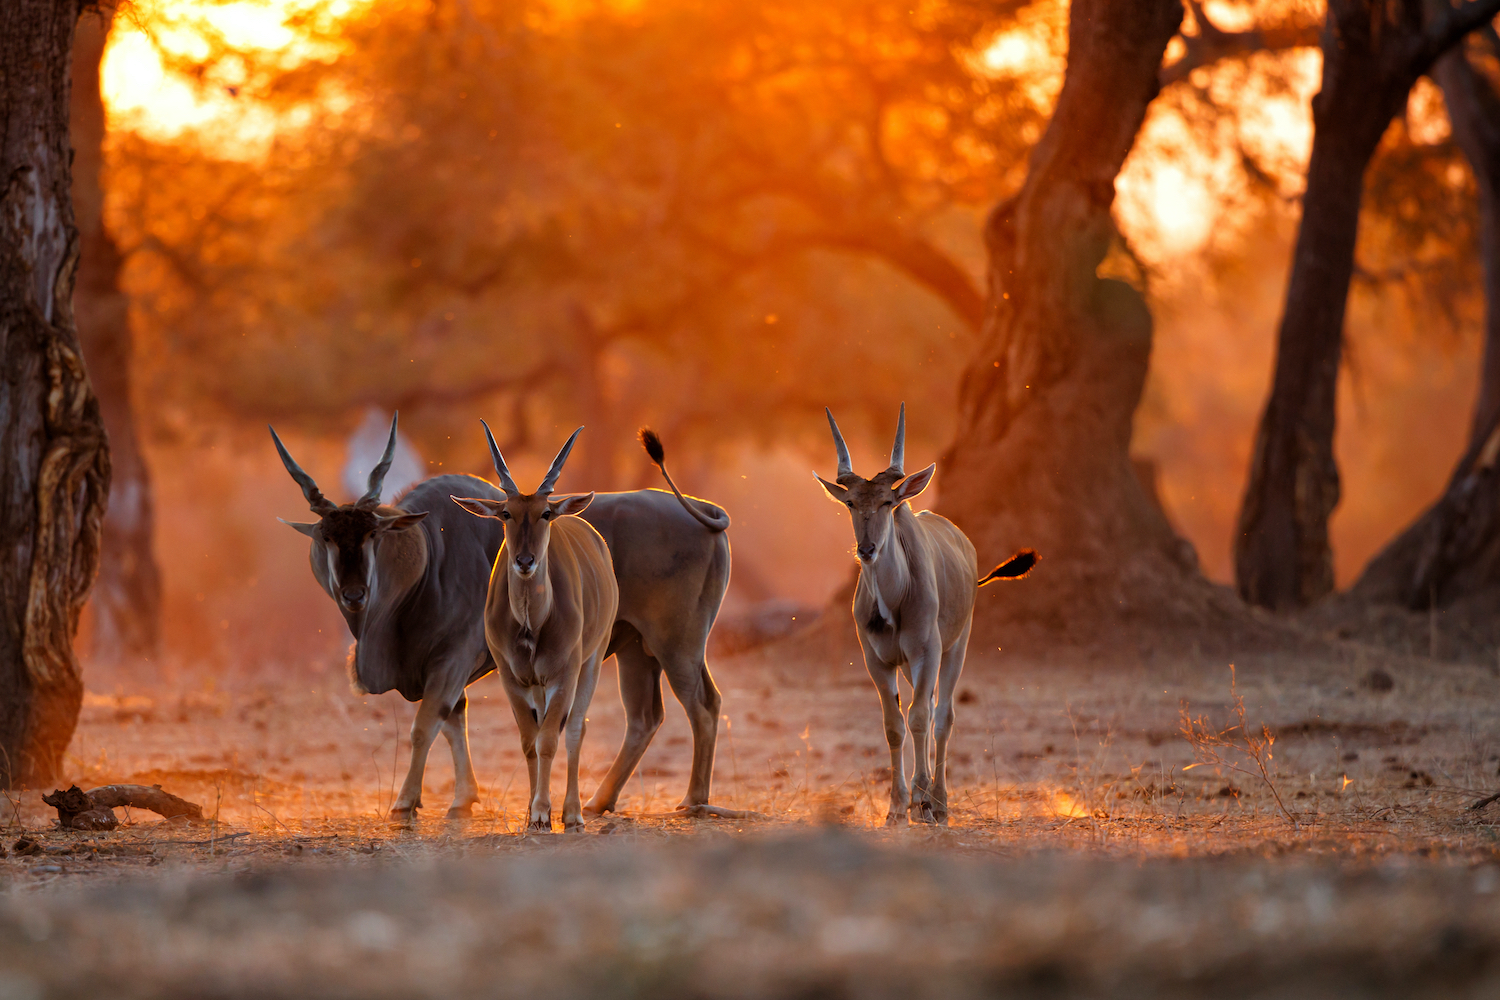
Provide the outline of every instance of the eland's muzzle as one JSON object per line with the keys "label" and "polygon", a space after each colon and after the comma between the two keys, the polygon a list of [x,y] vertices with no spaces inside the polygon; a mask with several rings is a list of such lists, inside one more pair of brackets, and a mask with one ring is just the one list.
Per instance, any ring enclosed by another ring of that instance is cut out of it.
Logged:
{"label": "eland's muzzle", "polygon": [[536,566],[536,558],[530,555],[520,555],[515,558],[514,565],[516,572],[523,577],[529,577],[535,572]]}

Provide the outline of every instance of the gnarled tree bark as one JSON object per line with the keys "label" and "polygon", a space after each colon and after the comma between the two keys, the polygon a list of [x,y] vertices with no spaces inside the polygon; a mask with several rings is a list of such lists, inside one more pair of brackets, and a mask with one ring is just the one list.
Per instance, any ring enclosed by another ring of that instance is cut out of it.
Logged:
{"label": "gnarled tree bark", "polygon": [[1330,0],[1322,38],[1323,63],[1321,87],[1312,104],[1315,131],[1290,282],[1278,336],[1276,365],[1271,393],[1259,425],[1234,547],[1239,594],[1249,603],[1284,610],[1305,606],[1330,593],[1335,582],[1327,522],[1339,499],[1339,475],[1333,451],[1336,414],[1336,387],[1365,170],[1391,119],[1404,108],[1410,88],[1444,51],[1500,11],[1500,0],[1473,0],[1425,19],[1422,0]]}
{"label": "gnarled tree bark", "polygon": [[[1435,599],[1439,605],[1500,583],[1500,95],[1491,82],[1471,64],[1464,46],[1458,46],[1436,62],[1431,75],[1442,89],[1455,140],[1471,164],[1478,186],[1483,280],[1486,303],[1485,336],[1480,384],[1467,445],[1442,496],[1372,560],[1352,589],[1350,597],[1369,603],[1398,604],[1413,610],[1427,609]],[[1490,28],[1484,42],[1500,57],[1500,40]]]}
{"label": "gnarled tree bark", "polygon": [[91,655],[96,662],[158,658],[160,651],[161,581],[153,550],[153,500],[149,469],[142,454],[133,417],[130,370],[133,348],[127,300],[118,283],[123,258],[104,221],[101,175],[106,124],[98,74],[111,22],[111,12],[88,13],[79,20],[73,45],[70,127],[74,152],[71,193],[82,246],[73,301],[80,342],[109,439],[112,474],[109,502],[104,521],[99,572],[92,596],[93,624]]}
{"label": "gnarled tree bark", "polygon": [[1131,285],[1095,274],[1116,235],[1111,215],[1116,178],[1158,89],[1163,53],[1183,17],[1180,0],[1155,0],[1132,4],[1077,0],[1071,5],[1067,75],[1050,124],[1032,156],[1027,180],[1017,196],[992,211],[985,233],[989,254],[987,315],[979,353],[962,376],[958,437],[940,463],[940,510],[970,534],[985,568],[1022,546],[1038,548],[1044,562],[1026,582],[981,598],[975,621],[980,635],[1000,620],[1038,622],[1049,632],[1083,640],[1116,634],[1134,622],[1150,628],[1236,614],[1234,601],[1202,580],[1191,545],[1176,536],[1141,484],[1128,454],[1133,416],[1143,390],[1152,342],[1152,320],[1144,299]]}
{"label": "gnarled tree bark", "polygon": [[101,528],[109,482],[109,459],[100,412],[83,365],[71,304],[79,247],[70,198],[68,126],[70,51],[80,0],[10,0],[0,5],[0,366],[0,661],[0,786],[41,785],[57,779],[82,699],[82,678],[72,647],[80,612],[97,570]]}

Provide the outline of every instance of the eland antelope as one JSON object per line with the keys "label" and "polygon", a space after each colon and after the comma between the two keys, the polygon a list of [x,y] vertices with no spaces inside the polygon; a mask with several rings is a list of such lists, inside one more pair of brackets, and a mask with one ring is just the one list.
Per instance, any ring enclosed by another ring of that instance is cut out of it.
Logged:
{"label": "eland antelope", "polygon": [[555,458],[538,490],[524,495],[513,480],[487,423],[483,425],[505,499],[452,496],[454,502],[481,518],[499,520],[505,538],[490,575],[484,617],[485,638],[516,720],[530,780],[529,830],[551,832],[550,774],[560,734],[566,729],[567,783],[562,816],[565,831],[579,831],[584,828],[579,787],[579,754],[586,727],[586,715],[611,638],[620,600],[609,548],[600,533],[578,516],[592,503],[594,493],[553,498],[552,491],[582,427],[576,429]]}
{"label": "eland antelope", "polygon": [[[470,517],[450,501],[452,494],[503,501],[504,493],[477,477],[445,475],[419,483],[388,509],[377,505],[383,468],[371,472],[372,491],[354,505],[332,505],[286,451],[272,429],[278,452],[320,522],[291,525],[312,539],[310,555],[314,576],[340,607],[356,642],[350,656],[351,679],[358,690],[373,694],[396,690],[409,701],[422,700],[412,724],[410,766],[391,811],[392,819],[409,820],[421,805],[421,787],[429,749],[440,727],[454,751],[455,787],[450,817],[469,816],[478,798],[478,785],[467,750],[465,687],[496,668],[485,641],[483,622],[487,581],[504,536],[499,520]],[[655,489],[598,494],[583,515],[608,543],[620,592],[619,609],[607,655],[615,655],[627,729],[615,761],[583,811],[597,815],[614,809],[620,794],[664,720],[663,673],[686,713],[692,733],[692,764],[687,789],[679,808],[690,815],[733,815],[709,803],[721,697],[706,664],[706,643],[728,586],[731,566],[727,513],[708,501],[682,495],[666,471],[660,439],[647,430],[641,440],[673,492]],[[419,525],[376,521],[403,513],[428,518]],[[346,584],[357,606],[342,599]]]}
{"label": "eland antelope", "polygon": [[496,668],[485,643],[482,624],[487,574],[501,546],[501,534],[456,508],[449,499],[454,493],[503,498],[493,486],[473,476],[445,475],[419,483],[388,507],[378,501],[397,443],[397,418],[393,418],[388,444],[381,461],[370,473],[367,492],[352,504],[334,505],[293,459],[272,427],[271,433],[280,457],[319,520],[311,523],[284,522],[311,539],[310,562],[315,579],[336,602],[355,640],[348,665],[355,689],[373,695],[396,689],[406,700],[421,702],[411,727],[411,766],[391,810],[392,818],[407,820],[421,803],[421,780],[430,748],[440,728],[452,750],[456,781],[449,817],[469,816],[478,800],[478,786],[470,760],[466,726],[466,686]]}
{"label": "eland antelope", "polygon": [[[866,666],[879,694],[890,757],[892,782],[887,826],[904,822],[908,815],[922,822],[947,823],[946,751],[954,720],[953,695],[963,668],[977,589],[997,579],[1025,577],[1038,558],[1033,551],[1023,550],[979,580],[976,553],[971,541],[951,521],[930,511],[912,512],[908,502],[925,490],[936,469],[935,463],[908,477],[904,470],[905,419],[903,402],[889,467],[868,481],[855,474],[847,447],[831,412],[825,408],[838,456],[836,484],[816,477],[830,496],[848,508],[853,522],[860,573],[853,602],[853,615]],[[912,700],[906,720],[915,747],[915,773],[909,793],[903,762],[904,733],[897,671],[912,685]],[[930,765],[928,733],[935,728],[935,755]],[[934,689],[937,701],[934,725]]]}

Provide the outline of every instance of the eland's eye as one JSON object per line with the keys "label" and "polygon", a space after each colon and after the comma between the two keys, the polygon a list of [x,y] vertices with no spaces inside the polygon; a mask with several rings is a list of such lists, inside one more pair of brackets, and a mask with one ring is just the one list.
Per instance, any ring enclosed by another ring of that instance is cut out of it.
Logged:
{"label": "eland's eye", "polygon": [[893,502],[889,500],[882,503],[882,507],[889,507],[893,506]]}
{"label": "eland's eye", "polygon": [[849,509],[854,510],[854,504],[850,501],[846,501],[846,505]]}
{"label": "eland's eye", "polygon": [[511,516],[508,511],[502,509],[499,515],[499,518],[504,521],[507,521],[511,520]]}
{"label": "eland's eye", "polygon": [[545,510],[541,516],[541,520],[546,521],[552,520],[555,516],[554,512],[550,510]]}

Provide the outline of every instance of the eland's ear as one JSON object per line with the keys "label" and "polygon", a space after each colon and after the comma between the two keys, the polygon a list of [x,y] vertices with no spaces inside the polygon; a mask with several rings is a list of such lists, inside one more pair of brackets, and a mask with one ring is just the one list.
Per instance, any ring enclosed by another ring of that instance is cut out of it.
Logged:
{"label": "eland's ear", "polygon": [[557,499],[549,500],[549,508],[557,515],[579,515],[591,504],[595,497],[595,493],[591,492],[587,494],[567,496]]}
{"label": "eland's ear", "polygon": [[377,517],[377,530],[383,532],[405,529],[416,525],[428,516],[428,511],[414,512],[397,515]]}
{"label": "eland's ear", "polygon": [[845,502],[847,496],[848,490],[843,487],[825,480],[814,472],[814,476],[823,487],[830,497],[836,501],[841,503]]}
{"label": "eland's ear", "polygon": [[471,513],[481,517],[497,518],[499,512],[506,502],[480,498],[461,498],[450,495],[450,499]]}
{"label": "eland's ear", "polygon": [[935,463],[908,477],[895,488],[896,498],[897,503],[906,501],[915,497],[925,490],[935,472],[936,468]]}
{"label": "eland's ear", "polygon": [[280,522],[289,526],[295,530],[311,538],[315,538],[320,522],[294,522],[279,518]]}

